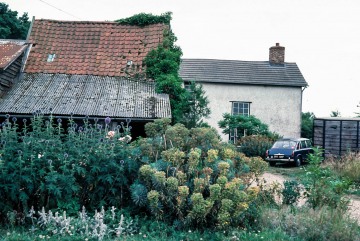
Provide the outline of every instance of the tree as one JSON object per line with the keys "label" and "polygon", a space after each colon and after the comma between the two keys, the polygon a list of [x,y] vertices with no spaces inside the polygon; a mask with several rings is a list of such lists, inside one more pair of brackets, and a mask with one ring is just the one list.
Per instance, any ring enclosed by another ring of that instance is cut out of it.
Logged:
{"label": "tree", "polygon": [[208,116],[210,112],[209,108],[207,107],[208,101],[200,85],[193,85],[191,92],[191,94],[183,88],[183,81],[179,75],[179,71],[182,53],[181,48],[175,44],[177,39],[170,27],[171,16],[172,12],[167,12],[158,16],[152,14],[140,13],[128,18],[116,20],[119,24],[133,25],[142,27],[153,24],[161,23],[170,26],[167,30],[164,31],[164,37],[162,42],[157,48],[150,51],[145,58],[144,63],[146,67],[146,78],[155,80],[156,88],[157,93],[164,93],[169,95],[172,114],[172,123],[183,123],[187,128],[191,128],[201,124],[201,119]]}
{"label": "tree", "polygon": [[301,115],[301,135],[302,137],[312,139],[313,135],[313,121],[315,117],[314,113],[310,112],[303,112]]}
{"label": "tree", "polygon": [[341,117],[341,113],[337,110],[333,111],[331,111],[330,117]]}
{"label": "tree", "polygon": [[209,116],[211,112],[209,106],[208,108],[209,101],[205,95],[205,92],[202,85],[192,81],[184,96],[187,104],[182,108],[184,109],[181,122],[183,124],[188,128],[192,128],[201,126],[204,124],[202,120],[205,116],[205,118]]}
{"label": "tree", "polygon": [[164,31],[164,38],[162,43],[155,49],[151,50],[145,58],[144,63],[146,66],[146,77],[155,80],[156,86],[156,91],[159,93],[164,93],[169,95],[172,114],[172,123],[182,123],[188,128],[192,128],[200,124],[203,117],[207,117],[211,112],[207,106],[209,102],[204,95],[204,91],[200,85],[193,84],[191,88],[193,88],[190,93],[183,88],[183,81],[179,75],[179,71],[182,53],[181,48],[175,44],[177,39],[170,27],[171,16],[172,12],[168,12],[159,16],[144,13],[138,14],[126,19],[116,20],[121,24],[127,24],[140,26],[144,26],[156,23],[162,23],[168,25],[169,29]]}
{"label": "tree", "polygon": [[230,113],[227,113],[223,114],[223,118],[224,119],[218,122],[219,127],[223,129],[223,133],[226,134],[231,134],[235,129],[239,137],[249,135],[258,135],[271,136],[272,134],[269,130],[268,126],[260,121],[259,119],[252,115],[247,116],[245,115],[231,115]]}
{"label": "tree", "polygon": [[27,12],[26,14],[25,12],[22,16],[18,17],[18,13],[19,12],[10,10],[7,4],[3,3],[0,2],[0,39],[26,39],[30,23]]}
{"label": "tree", "polygon": [[[360,117],[360,110],[359,112],[355,112],[356,116],[356,117]],[[360,106],[360,102],[358,106],[357,104],[358,109]]]}

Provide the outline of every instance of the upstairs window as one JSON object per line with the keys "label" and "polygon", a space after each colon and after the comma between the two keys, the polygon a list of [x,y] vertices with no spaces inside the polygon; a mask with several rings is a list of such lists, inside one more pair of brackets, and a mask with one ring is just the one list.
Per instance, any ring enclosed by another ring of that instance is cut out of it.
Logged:
{"label": "upstairs window", "polygon": [[[246,102],[240,101],[241,102],[235,101],[232,102],[232,110],[231,114],[234,115],[242,115],[249,116],[250,114],[250,102]],[[235,144],[239,137],[244,136],[247,134],[245,133],[238,133],[237,129],[236,128],[232,130],[230,130],[229,140],[233,143]]]}
{"label": "upstairs window", "polygon": [[250,102],[232,102],[232,115],[246,115],[246,116],[250,115]]}

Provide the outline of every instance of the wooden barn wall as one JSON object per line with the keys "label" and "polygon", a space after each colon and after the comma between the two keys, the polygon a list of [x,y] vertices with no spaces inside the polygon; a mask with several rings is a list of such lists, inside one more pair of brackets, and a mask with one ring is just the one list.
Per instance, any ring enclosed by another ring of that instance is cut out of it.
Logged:
{"label": "wooden barn wall", "polygon": [[9,66],[3,71],[0,71],[0,98],[3,96],[12,85],[17,77],[19,73],[21,68],[22,60],[23,55],[21,55]]}
{"label": "wooden barn wall", "polygon": [[359,120],[350,120],[352,119],[344,120],[315,119],[314,121],[313,142],[315,146],[319,146],[325,150],[325,154],[342,155],[349,151],[354,152],[359,152],[360,148],[359,144],[360,134],[359,128],[360,122]]}

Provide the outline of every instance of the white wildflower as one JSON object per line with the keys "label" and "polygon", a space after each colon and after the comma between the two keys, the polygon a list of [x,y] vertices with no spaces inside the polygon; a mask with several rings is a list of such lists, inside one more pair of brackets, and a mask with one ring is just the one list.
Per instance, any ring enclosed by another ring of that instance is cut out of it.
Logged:
{"label": "white wildflower", "polygon": [[115,135],[115,131],[109,131],[107,134],[106,138],[110,139],[114,137]]}
{"label": "white wildflower", "polygon": [[125,136],[120,138],[117,140],[128,143],[132,140],[132,137],[129,135],[127,135]]}

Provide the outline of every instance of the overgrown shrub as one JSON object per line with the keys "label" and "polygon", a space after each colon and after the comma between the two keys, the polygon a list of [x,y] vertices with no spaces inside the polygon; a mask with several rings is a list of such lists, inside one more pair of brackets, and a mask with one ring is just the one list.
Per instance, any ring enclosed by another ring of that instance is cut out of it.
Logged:
{"label": "overgrown shrub", "polygon": [[340,178],[328,167],[322,167],[321,164],[323,159],[322,152],[318,149],[314,147],[314,153],[308,155],[309,166],[304,167],[306,173],[305,177],[303,181],[306,191],[307,201],[313,208],[325,206],[329,206],[333,208],[340,208],[347,209],[348,200],[345,197],[346,191],[350,187],[350,183],[346,180]]}
{"label": "overgrown shrub", "polygon": [[259,188],[249,186],[267,168],[267,164],[259,157],[250,158],[236,151],[233,145],[221,142],[215,130],[211,128],[195,128],[188,130],[182,123],[171,126],[169,120],[158,120],[153,123],[148,123],[145,127],[149,137],[139,139],[129,144],[128,125],[122,124],[112,131],[109,127],[111,119],[106,117],[104,126],[100,125],[97,120],[92,124],[86,117],[82,123],[77,123],[70,117],[66,126],[62,119],[56,119],[51,115],[46,117],[37,113],[29,123],[23,120],[23,127],[19,128],[17,119],[8,116],[1,130],[1,143],[0,192],[2,198],[0,204],[2,220],[9,213],[21,218],[33,207],[43,206],[48,211],[64,210],[69,215],[75,214],[82,206],[91,211],[105,206],[126,207],[135,215],[149,214],[156,220],[163,221],[178,230],[210,227],[222,229],[244,225],[246,219],[251,219],[251,213],[247,212],[257,198]]}
{"label": "overgrown shrub", "polygon": [[296,181],[292,180],[290,181],[285,181],[284,184],[284,188],[282,191],[283,203],[289,205],[295,205],[299,200],[301,196],[301,189],[299,183]]}
{"label": "overgrown shrub", "polygon": [[[249,158],[242,154],[237,152],[232,145],[222,143],[214,130],[209,128],[194,128],[189,131],[181,123],[173,126],[158,122],[146,124],[146,132],[154,134],[150,137],[139,140],[139,150],[143,159],[147,161],[139,168],[139,181],[131,187],[133,201],[141,207],[144,202],[149,213],[157,219],[170,223],[180,229],[186,227],[196,227],[200,228],[211,227],[222,229],[233,226],[241,225],[244,213],[256,198],[259,190],[257,187],[249,187],[252,180],[263,173],[267,165],[261,158]],[[166,132],[154,131],[158,126],[167,126]]]}
{"label": "overgrown shrub", "polygon": [[265,156],[266,150],[270,149],[273,144],[275,140],[275,138],[267,137],[269,136],[259,135],[252,135],[250,136],[241,137],[237,143],[238,147],[239,145],[239,150],[245,154],[247,156],[251,157],[258,156],[264,158],[265,158]]}
{"label": "overgrown shrub", "polygon": [[137,172],[138,168],[137,164],[131,161],[127,140],[131,137],[127,136],[129,126],[119,126],[113,131],[109,130],[110,118],[105,119],[105,125],[99,125],[97,118],[93,124],[86,117],[81,123],[77,123],[70,117],[67,124],[63,119],[55,119],[52,115],[45,117],[37,112],[30,120],[25,119],[19,120],[15,117],[6,116],[6,120],[1,127],[0,136],[1,140],[0,159],[0,216],[3,218],[7,212],[16,210],[19,215],[28,212],[31,206],[42,207],[49,209],[60,208],[65,210],[69,213],[74,213],[82,206],[93,210],[104,205],[111,205],[118,206],[126,204],[129,200],[126,195],[129,183]]}

